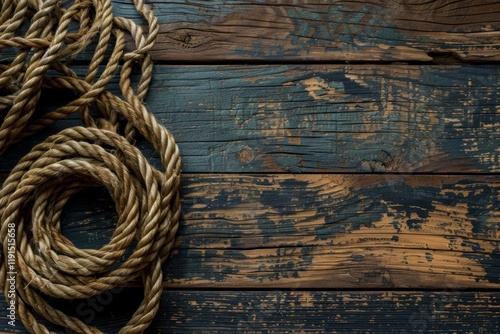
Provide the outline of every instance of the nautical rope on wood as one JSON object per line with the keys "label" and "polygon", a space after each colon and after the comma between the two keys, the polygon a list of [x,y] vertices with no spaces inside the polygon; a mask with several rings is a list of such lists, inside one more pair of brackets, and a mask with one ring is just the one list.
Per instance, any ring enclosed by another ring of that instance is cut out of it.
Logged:
{"label": "nautical rope on wood", "polygon": [[[134,6],[144,19],[146,30],[132,20],[112,15],[111,0],[76,0],[64,3],[59,0],[1,0],[0,25],[0,50],[15,50],[15,56],[10,64],[0,64],[0,156],[16,142],[73,113],[79,113],[84,125],[66,129],[35,146],[13,169],[0,190],[1,244],[0,265],[0,283],[8,303],[15,302],[17,315],[31,333],[50,333],[47,321],[80,333],[102,333],[97,328],[52,306],[46,301],[51,298],[78,299],[91,297],[140,277],[144,286],[144,297],[139,307],[120,333],[141,333],[149,326],[158,309],[162,291],[162,264],[168,256],[177,230],[180,212],[179,186],[180,160],[178,149],[171,134],[149,113],[143,103],[151,80],[153,62],[148,54],[159,30],[156,18],[141,0],[133,0]],[[83,189],[94,185],[105,186],[114,202],[119,217],[111,241],[100,249],[80,249],[61,234],[61,218],[64,206],[73,195]],[[42,115],[37,108],[44,91],[68,92],[77,96],[71,101]],[[163,171],[154,168],[133,144],[136,131],[152,144],[163,165]],[[78,75],[69,65],[81,51],[94,50],[84,76]],[[15,298],[9,298],[11,263],[12,254],[15,254]],[[108,91],[111,80],[118,75],[121,97]],[[132,87],[131,78],[134,67],[140,71],[136,89]],[[136,47],[126,51],[126,35]],[[123,256],[131,247],[130,255],[123,261]]]}

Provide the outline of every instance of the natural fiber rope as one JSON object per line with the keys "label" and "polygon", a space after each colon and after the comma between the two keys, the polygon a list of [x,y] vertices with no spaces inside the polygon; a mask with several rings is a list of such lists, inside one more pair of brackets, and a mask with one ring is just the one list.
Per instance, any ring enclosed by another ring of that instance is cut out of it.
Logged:
{"label": "natural fiber rope", "polygon": [[[139,0],[133,0],[135,7],[145,20],[147,31],[129,19],[113,16],[111,0],[77,0],[65,6],[58,0],[1,0],[0,25],[0,50],[16,50],[15,58],[9,65],[0,65],[0,155],[4,154],[11,145],[56,121],[76,112],[80,113],[84,126],[68,128],[38,144],[15,166],[0,190],[1,243],[3,251],[0,256],[0,283],[8,303],[8,284],[9,226],[15,225],[16,299],[17,315],[31,333],[50,333],[41,318],[79,333],[101,333],[98,329],[52,306],[46,301],[47,297],[70,299],[88,298],[141,277],[145,291],[142,303],[120,333],[141,333],[148,327],[157,311],[162,292],[162,264],[168,256],[177,230],[180,212],[179,187],[180,161],[177,147],[172,136],[146,109],[143,103],[151,80],[152,62],[149,53],[158,32],[156,16]],[[61,234],[61,218],[64,206],[76,192],[93,185],[104,185],[113,199],[119,217],[111,241],[100,249],[79,249]],[[73,91],[78,97],[63,106],[41,115],[37,107],[43,90]],[[136,131],[150,142],[161,159],[164,171],[156,170],[133,144]],[[84,76],[78,76],[67,63],[83,50],[94,46],[94,53]],[[108,91],[110,80],[118,75],[122,98]],[[136,90],[131,87],[131,74],[134,66],[140,69],[139,80]],[[125,52],[125,35],[131,35],[136,49]],[[120,261],[129,248],[133,249],[127,259]]]}

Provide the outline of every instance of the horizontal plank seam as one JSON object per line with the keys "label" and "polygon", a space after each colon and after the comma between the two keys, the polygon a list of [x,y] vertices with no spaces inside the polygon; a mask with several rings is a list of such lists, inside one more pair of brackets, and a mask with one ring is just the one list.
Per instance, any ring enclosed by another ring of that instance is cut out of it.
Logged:
{"label": "horizontal plank seam", "polygon": [[[266,66],[264,65],[399,65],[404,64],[410,66],[441,66],[443,67],[461,65],[500,65],[500,61],[485,59],[479,60],[469,59],[462,59],[458,61],[451,59],[448,61],[444,60],[420,61],[400,59],[396,60],[383,60],[379,61],[369,60],[337,60],[333,59],[329,60],[299,59],[286,59],[282,60],[278,59],[271,59],[267,60],[257,59],[222,59],[220,60],[207,61],[201,60],[175,60],[170,61],[160,60],[155,60],[155,65],[158,66],[222,66],[226,65],[230,66],[237,65]],[[91,61],[76,60],[72,60],[72,65],[79,66],[88,66]],[[428,54],[434,55],[440,53],[429,49]],[[8,65],[12,62],[4,61],[0,61],[0,64]],[[443,52],[443,55],[453,54],[451,52]]]}
{"label": "horizontal plank seam", "polygon": [[[266,291],[270,292],[274,291],[293,292],[309,292],[313,291],[336,292],[342,293],[347,292],[361,292],[365,293],[374,292],[424,292],[461,293],[461,292],[468,293],[472,292],[493,293],[500,293],[500,288],[453,288],[443,287],[415,289],[416,288],[393,288],[387,289],[382,287],[380,288],[319,288],[321,289],[313,288],[260,288],[256,289],[242,288],[233,288],[227,287],[221,288],[213,287],[215,288],[199,287],[175,287],[170,286],[164,287],[164,291],[185,291],[194,292],[192,291],[201,292],[220,292],[224,291],[233,292],[239,291],[240,292],[255,292]],[[133,289],[137,287],[129,287]]]}

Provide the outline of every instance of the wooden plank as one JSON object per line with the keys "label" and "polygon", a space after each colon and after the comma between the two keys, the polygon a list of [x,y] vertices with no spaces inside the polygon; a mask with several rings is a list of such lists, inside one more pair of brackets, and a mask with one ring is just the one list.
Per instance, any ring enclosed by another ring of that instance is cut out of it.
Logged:
{"label": "wooden plank", "polygon": [[500,61],[500,6],[496,0],[468,1],[428,0],[364,1],[346,1],[308,0],[288,2],[272,0],[262,1],[199,1],[173,2],[165,0],[150,0],[161,25],[160,32],[153,53],[154,60],[171,61],[269,60],[282,61],[434,61],[440,62],[471,61]]}
{"label": "wooden plank", "polygon": [[474,60],[500,60],[500,7],[496,0],[478,1],[449,1],[445,0],[431,1],[422,0],[412,1],[404,0],[390,1],[376,0],[368,2],[358,1],[296,1],[287,3],[282,1],[191,1],[180,4],[162,0],[152,0],[152,4],[161,24],[160,34],[153,53],[155,59],[167,61],[186,60],[201,61],[255,59],[260,60],[345,61],[429,61],[435,58],[439,61]]}
{"label": "wooden plank", "polygon": [[[307,332],[344,333],[415,333],[419,332],[432,333],[494,333],[500,330],[498,315],[500,311],[500,294],[495,292],[439,291],[411,291],[407,292],[389,291],[366,292],[359,291],[193,291],[164,291],[160,309],[152,325],[145,333],[303,333]],[[99,303],[99,299],[79,301],[65,304],[65,310],[72,311],[78,315],[78,308],[82,320],[97,327],[106,333],[114,333],[126,320],[140,291],[133,291],[127,289],[118,294],[113,294],[109,306]],[[23,333],[22,329],[9,327],[6,322],[5,312],[0,312],[0,331],[11,333]],[[1,298],[0,309],[5,310],[6,306],[5,301]],[[108,298],[99,298],[108,304]]]}
{"label": "wooden plank", "polygon": [[[181,150],[184,172],[341,172],[348,173],[355,172],[500,173],[500,66],[490,66],[324,65],[307,66],[295,65],[280,66],[157,66],[154,75],[151,90],[146,102],[150,110],[173,132]],[[42,133],[13,148],[0,164],[0,170],[7,171],[36,141],[46,137],[47,133]],[[79,124],[75,119],[57,122],[51,131]],[[54,93],[60,101],[61,91],[43,94],[46,107],[54,102]],[[154,154],[144,146],[145,153],[154,162]]]}
{"label": "wooden plank", "polygon": [[[353,0],[347,1],[309,0],[294,1],[268,0],[209,1],[203,0],[185,1],[149,0],[160,22],[160,32],[152,54],[156,61],[183,62],[248,61],[435,61],[439,63],[462,61],[500,61],[500,6],[496,0],[467,1],[429,0],[397,0],[393,1],[373,0],[369,2]],[[138,18],[129,0],[113,1],[114,13],[130,18]],[[2,50],[2,60],[13,56],[13,50]],[[82,58],[90,59],[91,49],[82,54]]]}
{"label": "wooden plank", "polygon": [[157,328],[177,331],[203,329],[214,331],[220,329],[225,332],[256,333],[280,332],[285,333],[322,332],[331,333],[342,332],[349,333],[413,333],[420,331],[441,333],[465,330],[472,332],[496,332],[499,327],[499,322],[495,316],[499,309],[499,293],[429,292],[306,292],[296,291],[246,292],[182,292],[168,293],[172,301],[164,304],[153,325]]}
{"label": "wooden plank", "polygon": [[[183,214],[172,258],[165,265],[165,286],[180,288],[304,288],[318,289],[335,288],[389,289],[393,288],[428,289],[459,288],[500,288],[500,176],[386,175],[282,174],[269,175],[217,174],[192,174],[183,176],[182,184]],[[113,204],[104,196],[105,190],[98,189],[83,193],[69,205],[62,232],[79,247],[100,247],[110,238],[114,221]]]}

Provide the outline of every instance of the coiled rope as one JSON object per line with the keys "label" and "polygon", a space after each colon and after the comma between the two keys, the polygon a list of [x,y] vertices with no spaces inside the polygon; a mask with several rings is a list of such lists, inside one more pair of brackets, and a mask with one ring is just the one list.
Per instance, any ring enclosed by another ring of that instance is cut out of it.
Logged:
{"label": "coiled rope", "polygon": [[[0,268],[0,283],[8,303],[15,302],[17,315],[31,333],[50,333],[46,321],[82,333],[102,333],[98,329],[50,305],[46,300],[50,298],[79,299],[91,297],[141,277],[144,285],[144,297],[139,307],[119,333],[141,333],[149,326],[158,309],[162,291],[162,264],[168,256],[177,230],[180,212],[179,186],[180,164],[178,149],[171,134],[149,113],[143,103],[151,80],[153,64],[148,53],[154,43],[158,30],[157,18],[140,0],[133,0],[133,4],[144,20],[145,29],[132,20],[113,15],[111,0],[75,0],[64,3],[59,0],[1,0],[0,25],[0,50],[16,50],[12,63],[0,65],[0,155],[4,154],[14,143],[73,113],[80,113],[84,126],[68,128],[38,144],[16,164],[0,190],[1,243]],[[118,217],[115,230],[108,244],[99,249],[80,249],[61,234],[61,218],[64,206],[75,193],[94,185],[104,186],[114,201]],[[71,101],[44,114],[36,108],[44,90],[72,91],[76,97]],[[137,132],[152,144],[162,163],[163,170],[155,169],[133,144]],[[70,66],[72,60],[85,49],[94,51],[84,75],[78,75]],[[113,77],[119,77],[121,97],[107,90]],[[139,68],[138,84],[132,88],[131,77],[134,68]],[[11,279],[15,271],[15,296],[10,299]],[[126,48],[126,36],[132,38],[133,51]],[[11,265],[15,257],[15,270]]]}

